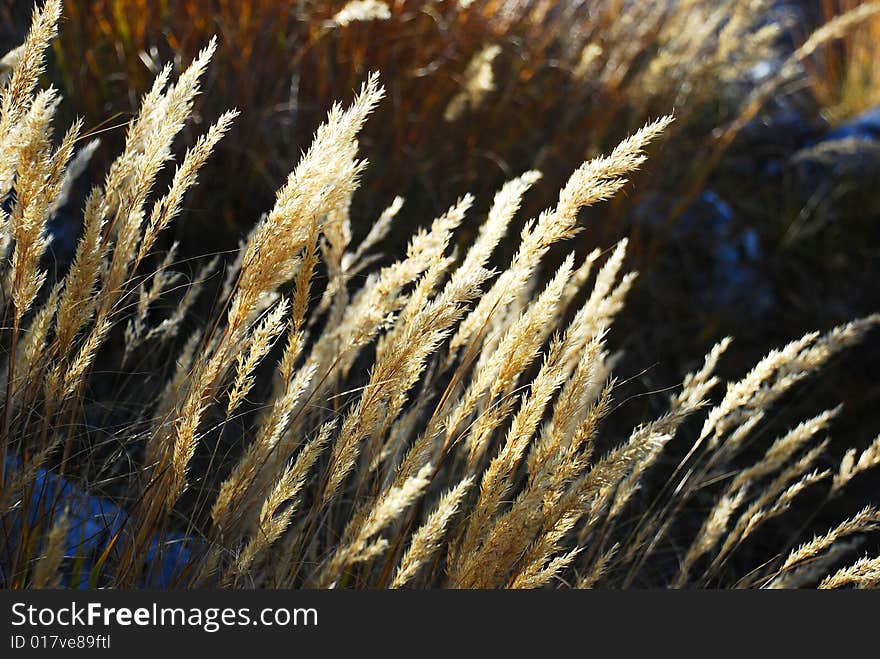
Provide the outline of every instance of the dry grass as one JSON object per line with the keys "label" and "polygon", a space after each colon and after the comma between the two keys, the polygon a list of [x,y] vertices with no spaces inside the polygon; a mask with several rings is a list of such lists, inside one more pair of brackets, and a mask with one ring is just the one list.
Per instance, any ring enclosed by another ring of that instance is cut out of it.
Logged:
{"label": "dry grass", "polygon": [[[880,35],[880,16],[872,15],[857,29],[849,30],[833,49],[828,49],[810,70],[811,87],[830,122],[835,124],[853,117],[876,106],[880,101],[880,81],[878,75],[880,60],[880,51],[877,46]],[[822,6],[826,21],[838,15],[858,10],[870,12],[872,3],[862,0],[823,0]]]}
{"label": "dry grass", "polygon": [[[245,112],[232,134],[220,144],[205,187],[193,196],[196,204],[218,208],[227,231],[235,234],[265,209],[332,100],[344,97],[374,70],[382,71],[390,100],[361,135],[365,154],[377,154],[361,188],[358,204],[376,215],[393,193],[408,196],[411,216],[435,215],[463,189],[487,200],[505,181],[526,170],[537,169],[557,183],[584,160],[611,150],[620,140],[646,122],[675,108],[677,121],[666,133],[666,149],[690,156],[671,159],[606,209],[590,240],[604,246],[629,233],[635,255],[649,262],[666,238],[665,232],[628,231],[634,208],[661,195],[671,207],[660,210],[671,224],[693,199],[740,127],[737,117],[756,114],[767,99],[749,95],[757,80],[776,79],[765,91],[791,90],[795,68],[780,78],[780,63],[789,55],[777,21],[767,19],[776,2],[664,0],[647,3],[635,0],[497,2],[493,0],[446,1],[278,3],[274,0],[168,0],[150,11],[143,0],[91,0],[67,6],[65,27],[53,60],[74,110],[90,119],[105,141],[117,142],[117,127],[139,108],[135,90],[145,89],[165,61],[188,62],[215,33],[225,43],[205,84],[212,92],[196,109],[206,117],[218,116],[230,98]],[[534,213],[553,202],[549,187],[536,189],[528,206]],[[401,250],[408,236],[395,230],[395,247]],[[366,231],[371,223],[356,216],[354,229]],[[468,237],[475,224],[467,221],[461,236]]]}
{"label": "dry grass", "polygon": [[[44,53],[55,33],[61,3],[46,0],[3,91],[0,121],[1,194],[8,199],[2,225],[5,370],[2,425],[2,579],[7,588],[81,583],[125,588],[162,583],[175,586],[535,588],[549,586],[778,586],[797,569],[797,585],[876,585],[877,558],[809,574],[799,569],[848,548],[840,539],[876,529],[876,511],[870,508],[806,545],[799,536],[775,547],[771,559],[740,573],[730,566],[739,549],[806,491],[829,498],[878,462],[876,446],[828,467],[823,435],[837,411],[822,413],[779,438],[752,464],[742,465],[769,415],[793,388],[880,322],[877,315],[802,337],[769,354],[717,397],[715,369],[730,341],[721,342],[670,398],[666,415],[634,425],[628,439],[604,437],[602,422],[615,408],[614,360],[608,332],[636,276],[625,272],[625,240],[606,256],[566,257],[543,287],[536,276],[550,251],[580,233],[579,214],[617,195],[646,160],[649,148],[675,126],[671,117],[656,118],[573,170],[553,205],[526,222],[510,262],[498,267],[492,257],[538,174],[529,170],[500,189],[476,239],[458,254],[455,237],[474,200],[467,194],[410,239],[405,256],[377,269],[371,256],[401,203],[395,200],[361,245],[352,245],[351,202],[367,163],[358,156],[358,135],[385,95],[379,75],[370,74],[349,106],[335,105],[265,214],[228,264],[211,316],[191,319],[187,336],[181,318],[214,266],[201,270],[167,318],[151,309],[180,279],[173,256],[154,252],[157,238],[181,213],[183,197],[237,114],[224,112],[185,153],[164,195],[154,189],[190,114],[215,47],[213,40],[176,78],[164,67],[129,124],[123,151],[85,203],[82,238],[69,273],[52,285],[42,268],[49,211],[58,200],[82,127],[77,123],[56,146],[51,136],[55,92],[36,90]],[[63,488],[45,489],[51,472],[89,491],[110,491],[126,515],[91,544],[66,542],[74,516]],[[723,39],[714,60],[705,57],[699,35],[665,33],[670,50],[640,74],[646,93],[684,62],[707,61],[706,77],[725,61]],[[100,353],[138,389],[133,399],[120,394],[112,413],[119,426],[96,428],[88,397]],[[447,106],[447,119],[477,104],[494,84],[485,69],[492,51],[480,51],[460,103]],[[825,36],[819,34],[789,61],[805,57]],[[180,562],[163,577],[160,560],[177,555]],[[361,2],[336,22],[375,8]],[[747,16],[732,9],[728,32]],[[687,446],[683,456],[669,456],[671,444]],[[747,100],[752,108],[776,80]],[[677,569],[663,568],[672,554]]]}

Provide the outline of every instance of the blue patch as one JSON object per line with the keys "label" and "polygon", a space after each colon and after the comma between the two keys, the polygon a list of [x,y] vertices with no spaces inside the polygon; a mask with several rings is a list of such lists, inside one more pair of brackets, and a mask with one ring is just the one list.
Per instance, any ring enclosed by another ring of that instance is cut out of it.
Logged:
{"label": "blue patch", "polygon": [[704,288],[702,297],[707,305],[718,308],[730,305],[745,306],[753,313],[760,314],[770,309],[774,303],[773,292],[758,266],[763,258],[759,233],[752,227],[737,227],[734,211],[728,203],[712,190],[705,190],[683,215],[675,232],[680,240],[693,240],[695,236],[710,246],[712,262],[712,276]]}
{"label": "blue patch", "polygon": [[[70,526],[64,553],[68,557],[82,557],[84,562],[77,587],[87,588],[89,575],[96,559],[114,536],[124,529],[128,517],[125,511],[105,498],[90,495],[67,479],[41,469],[32,485],[33,489],[29,502],[29,524],[34,527],[39,523],[50,527],[66,509]],[[152,540],[148,551],[142,586],[165,588],[173,586],[193,554],[194,542],[182,534],[170,534]],[[7,457],[7,473],[18,471],[19,459]],[[20,532],[20,520],[13,517],[12,536]],[[62,585],[70,587],[70,575],[66,575]]]}

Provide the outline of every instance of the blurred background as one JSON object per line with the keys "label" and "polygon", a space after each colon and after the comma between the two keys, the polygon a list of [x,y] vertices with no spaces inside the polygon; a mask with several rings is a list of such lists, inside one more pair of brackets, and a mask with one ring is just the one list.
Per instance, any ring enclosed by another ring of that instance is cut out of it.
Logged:
{"label": "blurred background", "polygon": [[[244,111],[186,199],[187,211],[165,238],[179,241],[182,259],[232,249],[271,203],[333,101],[347,102],[369,71],[379,70],[388,95],[365,129],[360,150],[370,162],[352,210],[356,242],[397,194],[406,200],[384,252],[391,259],[402,253],[410,235],[468,191],[478,199],[460,241],[468,243],[502,182],[529,169],[540,169],[545,179],[528,195],[520,223],[551,205],[572,170],[654,117],[672,112],[677,119],[623,195],[584,214],[585,231],[556,255],[608,247],[628,236],[630,267],[642,273],[611,340],[623,350],[618,375],[626,381],[618,395],[620,432],[665,410],[666,394],[722,335],[737,337],[720,370],[737,378],[772,346],[880,309],[880,193],[880,14],[875,6],[855,0],[570,0],[333,2],[269,0],[66,0],[61,30],[46,77],[63,91],[62,119],[84,116],[89,133],[102,141],[69,204],[53,222],[53,258],[60,269],[69,261],[79,232],[83,196],[121,148],[126,123],[165,61],[180,69],[216,33],[220,43],[198,106],[196,123],[209,123],[230,106]],[[775,423],[781,427],[844,401],[846,410],[832,430],[838,446],[866,447],[880,429],[880,337],[872,334],[864,345],[839,359],[784,404]],[[32,10],[31,0],[0,0],[0,55],[21,43]],[[204,127],[192,125],[178,147],[184,149]],[[855,500],[877,490],[864,483],[850,492]],[[511,256],[513,243],[502,246],[500,259]],[[857,21],[835,19],[855,9]]]}

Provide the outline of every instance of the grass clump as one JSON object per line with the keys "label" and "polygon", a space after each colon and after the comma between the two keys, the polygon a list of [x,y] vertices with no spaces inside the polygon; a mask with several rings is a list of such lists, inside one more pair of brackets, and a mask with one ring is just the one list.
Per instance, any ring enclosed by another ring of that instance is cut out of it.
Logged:
{"label": "grass clump", "polygon": [[[227,263],[209,259],[185,285],[173,252],[157,249],[159,237],[182,212],[184,196],[238,113],[221,113],[185,153],[163,194],[156,186],[191,111],[216,45],[212,40],[176,78],[163,67],[128,126],[123,151],[84,203],[82,235],[70,270],[56,282],[46,281],[47,221],[62,195],[83,125],[77,122],[56,145],[52,136],[55,90],[36,91],[45,51],[57,30],[60,0],[49,0],[34,14],[33,27],[4,88],[0,108],[0,192],[7,199],[2,219],[5,387],[3,391],[0,568],[5,586],[356,587],[538,588],[548,586],[869,586],[876,583],[876,558],[838,567],[850,538],[876,529],[877,513],[869,507],[812,542],[798,536],[774,547],[770,559],[744,570],[737,557],[742,547],[807,493],[828,499],[880,461],[873,447],[829,467],[822,436],[839,410],[828,410],[781,435],[750,459],[768,415],[794,387],[880,322],[876,315],[801,337],[770,353],[716,397],[716,367],[730,341],[722,340],[672,396],[662,417],[634,424],[627,438],[605,436],[602,423],[615,409],[614,355],[609,331],[636,277],[625,271],[626,240],[581,259],[565,256],[543,286],[536,276],[553,247],[567,244],[580,232],[579,214],[618,195],[674,120],[662,115],[574,169],[552,205],[524,224],[507,265],[495,265],[493,255],[540,174],[527,170],[501,187],[473,242],[459,252],[454,238],[475,200],[466,194],[410,239],[404,256],[378,268],[374,256],[403,202],[394,198],[360,245],[352,244],[352,199],[368,164],[358,156],[358,135],[385,95],[378,75],[370,74],[349,106],[334,105],[263,216]],[[210,291],[209,314],[190,313]],[[177,302],[163,311],[156,302],[167,296]],[[107,404],[91,405],[98,390]]]}

